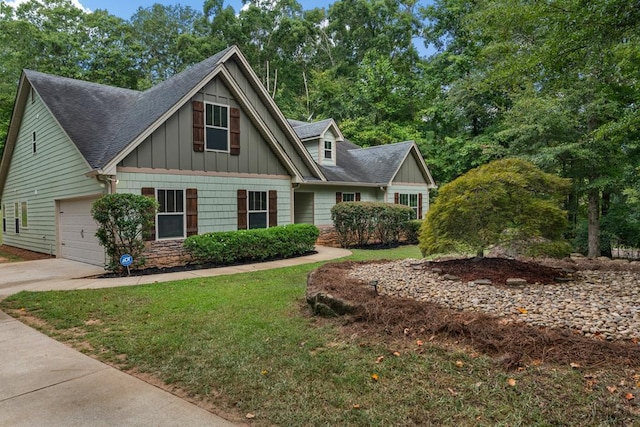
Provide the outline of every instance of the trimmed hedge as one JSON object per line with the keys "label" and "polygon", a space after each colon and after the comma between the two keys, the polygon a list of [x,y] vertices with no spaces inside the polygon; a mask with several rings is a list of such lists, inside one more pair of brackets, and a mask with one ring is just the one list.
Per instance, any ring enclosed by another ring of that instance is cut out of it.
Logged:
{"label": "trimmed hedge", "polygon": [[197,263],[208,263],[220,265],[226,265],[244,262],[257,262],[270,259],[295,257],[304,254],[313,250],[319,234],[318,228],[309,224],[292,224],[262,229],[243,230],[224,232],[215,232],[192,236],[185,239],[184,246],[187,251]]}
{"label": "trimmed hedge", "polygon": [[332,219],[342,247],[347,247],[355,245],[362,246],[368,244],[372,236],[380,243],[384,245],[398,244],[401,234],[407,231],[407,224],[414,213],[413,209],[407,206],[388,203],[374,202],[343,202],[335,205],[331,210]]}

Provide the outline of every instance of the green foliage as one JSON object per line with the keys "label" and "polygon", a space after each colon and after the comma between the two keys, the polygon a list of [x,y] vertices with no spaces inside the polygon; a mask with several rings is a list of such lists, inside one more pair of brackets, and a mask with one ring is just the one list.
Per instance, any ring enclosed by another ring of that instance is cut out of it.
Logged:
{"label": "green foliage", "polygon": [[348,247],[355,245],[360,246],[368,244],[372,237],[385,246],[398,243],[401,235],[407,228],[407,224],[414,213],[413,209],[403,205],[375,202],[344,202],[334,205],[331,210],[331,215],[335,230],[338,234],[341,246]]}
{"label": "green foliage", "polygon": [[106,268],[111,271],[116,271],[122,268],[119,263],[120,256],[125,253],[131,255],[134,261],[133,268],[144,266],[146,261],[142,255],[145,247],[143,236],[144,231],[153,226],[153,221],[157,207],[157,202],[149,197],[132,194],[110,194],[102,197],[93,203],[91,211],[93,217],[99,225],[96,236],[105,248],[109,260]]}
{"label": "green foliage", "polygon": [[183,244],[185,248],[197,263],[210,263],[218,265],[226,265],[243,262],[252,262],[278,258],[288,258],[302,255],[313,250],[319,234],[318,228],[309,224],[293,224],[262,229],[243,230],[224,232],[216,232],[188,237]]}
{"label": "green foliage", "polygon": [[537,257],[565,258],[570,255],[574,250],[572,245],[568,241],[562,240],[558,240],[554,241],[547,241],[529,244],[525,252],[526,256]]}
{"label": "green foliage", "polygon": [[405,238],[407,243],[414,245],[414,244],[418,244],[420,231],[423,221],[421,220],[411,220],[406,223],[404,233]]}
{"label": "green foliage", "polygon": [[448,184],[442,187],[423,224],[420,234],[420,247],[423,255],[454,251],[465,245],[471,247],[480,255],[490,246],[509,241],[522,240],[534,237],[540,237],[553,241],[561,240],[567,224],[566,213],[559,207],[563,196],[568,190],[570,184],[568,180],[543,172],[530,163],[520,159],[502,159],[472,170]]}

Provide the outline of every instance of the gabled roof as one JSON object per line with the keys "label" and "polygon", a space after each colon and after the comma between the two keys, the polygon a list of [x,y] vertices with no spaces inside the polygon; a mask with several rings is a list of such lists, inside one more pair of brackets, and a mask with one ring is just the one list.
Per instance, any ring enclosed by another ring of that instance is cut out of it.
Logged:
{"label": "gabled roof", "polygon": [[333,119],[327,119],[320,121],[311,123],[288,119],[288,121],[293,128],[297,135],[302,141],[310,139],[319,138],[332,126],[335,130],[339,140],[345,139]]}
{"label": "gabled roof", "polygon": [[169,79],[143,92],[103,85],[26,70],[24,75],[93,169],[101,169],[111,160],[162,116],[167,111],[174,106],[192,89],[207,77],[231,48],[227,48],[213,56],[191,67]]}
{"label": "gabled roof", "polygon": [[[3,187],[30,89],[33,88],[87,162],[89,168],[96,173],[114,173],[116,164],[129,153],[215,76],[220,76],[244,108],[248,108],[251,117],[257,117],[257,113],[224,65],[230,58],[235,58],[239,68],[284,131],[294,150],[314,176],[304,178],[325,180],[319,167],[313,160],[289,124],[264,88],[237,46],[232,46],[145,91],[136,91],[51,75],[29,70],[23,71],[10,124],[3,160],[0,166],[0,192]],[[266,137],[273,149],[286,165],[297,181],[303,178],[291,159],[292,153],[285,152],[280,142],[271,137]],[[264,122],[258,118],[259,126],[264,126]],[[272,135],[265,129],[265,135]]]}
{"label": "gabled roof", "polygon": [[336,156],[337,162],[336,166],[321,165],[322,170],[329,182],[354,183],[365,183],[383,186],[390,185],[408,156],[413,155],[417,160],[424,178],[430,188],[436,186],[417,148],[416,144],[412,141],[362,148],[348,141],[337,142],[337,151]]}

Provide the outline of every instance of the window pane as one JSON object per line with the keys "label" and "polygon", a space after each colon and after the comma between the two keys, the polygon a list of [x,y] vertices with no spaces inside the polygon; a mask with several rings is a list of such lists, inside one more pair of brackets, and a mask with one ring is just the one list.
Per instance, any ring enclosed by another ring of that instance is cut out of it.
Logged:
{"label": "window pane", "polygon": [[226,129],[206,128],[206,148],[209,150],[213,150],[228,151],[228,133]]}
{"label": "window pane", "polygon": [[14,204],[14,218],[18,218],[19,212],[18,208],[18,204],[16,201]]}
{"label": "window pane", "polygon": [[166,194],[165,190],[158,190],[157,194],[158,202],[159,205],[158,212],[166,212]]}
{"label": "window pane", "polygon": [[267,192],[260,192],[260,204],[259,209],[262,210],[267,210]]}
{"label": "window pane", "polygon": [[171,213],[176,212],[175,207],[175,194],[173,190],[166,190],[166,208],[165,212]]}
{"label": "window pane", "polygon": [[158,215],[158,238],[167,238],[184,237],[184,228],[183,215],[181,214],[179,215]]}
{"label": "window pane", "polygon": [[212,126],[214,121],[213,118],[213,105],[209,104],[206,104],[206,126]]}
{"label": "window pane", "polygon": [[409,203],[408,198],[408,194],[400,194],[399,197],[399,204],[403,205],[407,205],[408,207]]}
{"label": "window pane", "polygon": [[175,207],[175,212],[180,212],[180,213],[184,212],[183,206],[184,198],[183,194],[183,190],[175,190],[175,203],[176,209]]}
{"label": "window pane", "polygon": [[410,199],[409,206],[413,207],[417,207],[418,205],[418,195],[416,194],[410,194]]}
{"label": "window pane", "polygon": [[249,229],[260,228],[266,228],[267,226],[267,213],[265,212],[257,212],[253,213],[249,213]]}
{"label": "window pane", "polygon": [[23,227],[27,227],[28,225],[27,202],[22,202],[21,205],[21,217],[22,225]]}
{"label": "window pane", "polygon": [[353,193],[343,193],[342,196],[342,201],[345,202],[351,202],[355,201],[355,194]]}
{"label": "window pane", "polygon": [[228,128],[228,111],[227,107],[220,107],[220,122],[219,126],[220,126],[224,128]]}

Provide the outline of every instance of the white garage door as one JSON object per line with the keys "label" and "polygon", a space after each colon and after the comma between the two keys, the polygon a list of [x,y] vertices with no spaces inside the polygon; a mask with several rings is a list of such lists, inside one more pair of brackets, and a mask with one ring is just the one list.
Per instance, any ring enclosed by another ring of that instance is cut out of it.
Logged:
{"label": "white garage door", "polygon": [[90,212],[92,202],[96,199],[82,199],[78,200],[63,200],[59,202],[60,248],[59,257],[96,265],[104,266],[105,260],[105,254],[104,249],[100,244],[95,234],[97,230],[97,224],[93,219]]}

